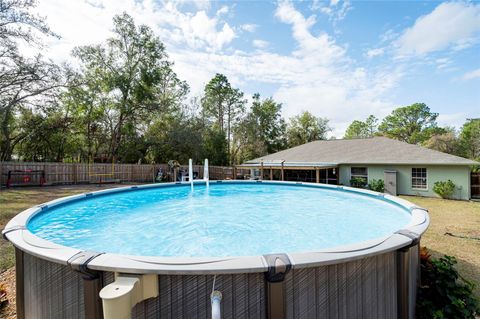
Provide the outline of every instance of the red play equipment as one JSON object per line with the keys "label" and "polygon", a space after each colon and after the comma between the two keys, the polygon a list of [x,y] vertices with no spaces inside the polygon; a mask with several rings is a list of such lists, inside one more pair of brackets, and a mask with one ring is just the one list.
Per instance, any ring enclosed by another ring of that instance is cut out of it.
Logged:
{"label": "red play equipment", "polygon": [[[7,179],[6,186],[7,188],[13,186],[12,181],[12,177],[16,175],[21,175],[23,183],[27,184],[31,182],[32,178],[31,177],[33,176],[40,175],[39,185],[42,186],[46,183],[45,176],[45,171],[43,170],[33,170],[27,169],[25,170],[9,170],[7,174]],[[24,185],[22,184],[17,184],[20,185]]]}

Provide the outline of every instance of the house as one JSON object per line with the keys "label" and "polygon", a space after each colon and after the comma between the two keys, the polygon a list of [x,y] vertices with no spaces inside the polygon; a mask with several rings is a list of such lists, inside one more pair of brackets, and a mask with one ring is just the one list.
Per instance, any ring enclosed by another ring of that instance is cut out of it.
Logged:
{"label": "house", "polygon": [[440,181],[452,180],[456,186],[454,198],[467,200],[471,198],[471,167],[480,163],[467,159],[384,137],[375,137],[363,139],[347,139],[316,141],[308,143],[259,158],[248,161],[238,167],[250,169],[252,175],[262,179],[271,180],[301,181],[344,185],[351,186],[351,181],[367,183],[375,179],[382,179],[385,183],[385,191],[394,195],[436,196],[432,189],[435,182]]}

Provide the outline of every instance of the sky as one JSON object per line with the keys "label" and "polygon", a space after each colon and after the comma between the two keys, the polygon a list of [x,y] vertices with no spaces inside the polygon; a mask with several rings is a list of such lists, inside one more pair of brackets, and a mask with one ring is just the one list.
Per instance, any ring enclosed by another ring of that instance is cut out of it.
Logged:
{"label": "sky", "polygon": [[364,120],[370,113],[381,119],[395,108],[419,102],[427,104],[433,112],[440,113],[438,124],[460,127],[467,118],[480,117],[480,2],[398,1],[234,1],[88,0],[40,0],[35,11],[45,18],[52,30],[60,35],[60,39],[48,38],[43,54],[57,62],[79,63],[70,56],[73,47],[104,42],[111,34],[113,16],[127,11],[137,23],[149,25],[164,43],[175,72],[191,86],[191,96],[200,96],[206,83],[217,73],[224,73],[233,85],[250,96],[257,92],[263,97],[272,97],[283,105],[282,114],[287,118],[306,110],[317,116],[330,118],[331,136],[342,137],[348,124],[355,119]]}

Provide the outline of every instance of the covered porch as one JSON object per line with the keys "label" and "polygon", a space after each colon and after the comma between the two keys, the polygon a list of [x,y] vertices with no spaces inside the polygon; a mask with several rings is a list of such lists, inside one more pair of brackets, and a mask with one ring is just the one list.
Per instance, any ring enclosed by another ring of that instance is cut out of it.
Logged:
{"label": "covered porch", "polygon": [[281,161],[279,162],[271,162],[247,163],[237,166],[237,168],[246,169],[250,169],[250,179],[266,180],[293,181],[330,184],[339,185],[339,170],[337,164],[329,163],[294,163]]}

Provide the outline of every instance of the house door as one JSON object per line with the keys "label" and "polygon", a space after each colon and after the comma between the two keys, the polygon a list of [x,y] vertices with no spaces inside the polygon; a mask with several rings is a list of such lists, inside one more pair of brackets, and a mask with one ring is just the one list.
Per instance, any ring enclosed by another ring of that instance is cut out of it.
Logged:
{"label": "house door", "polygon": [[397,171],[387,170],[385,171],[384,172],[384,185],[385,183],[384,192],[386,193],[395,196],[397,195]]}
{"label": "house door", "polygon": [[480,172],[475,172],[477,173],[472,172],[471,175],[471,197],[478,198],[480,198]]}

